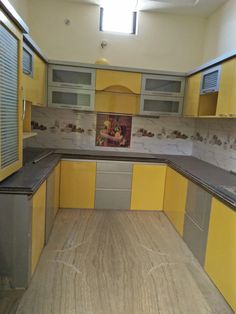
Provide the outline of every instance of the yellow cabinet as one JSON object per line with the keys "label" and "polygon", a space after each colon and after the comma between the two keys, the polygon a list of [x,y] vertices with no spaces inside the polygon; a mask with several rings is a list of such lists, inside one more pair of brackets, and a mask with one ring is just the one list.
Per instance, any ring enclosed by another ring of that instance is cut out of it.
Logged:
{"label": "yellow cabinet", "polygon": [[59,209],[60,205],[60,166],[60,162],[56,167],[54,171],[54,215],[55,217]]}
{"label": "yellow cabinet", "polygon": [[183,115],[186,116],[194,116],[192,117],[198,116],[199,105],[200,97],[200,91],[201,77],[201,73],[197,73],[187,78],[187,81],[185,93],[184,110]]}
{"label": "yellow cabinet", "polygon": [[165,189],[164,206],[164,211],[165,213],[181,236],[183,235],[184,219],[185,211],[185,207],[187,195],[188,180],[177,172],[169,167],[167,169]]}
{"label": "yellow cabinet", "polygon": [[22,167],[22,133],[23,129],[22,122],[22,45],[23,37],[21,32],[0,9],[0,42],[1,48],[0,69],[1,67],[0,76],[0,94],[4,93],[4,97],[0,97],[0,110],[1,114],[0,133],[0,150],[1,154],[0,159],[0,181],[1,181]]}
{"label": "yellow cabinet", "polygon": [[96,162],[76,161],[73,160],[69,161],[62,161],[61,164],[60,192],[60,208],[94,208],[95,191],[96,175]]}
{"label": "yellow cabinet", "polygon": [[131,210],[163,210],[163,203],[165,183],[166,171],[166,165],[149,165],[135,164],[133,167],[132,190],[131,197]]}
{"label": "yellow cabinet", "polygon": [[103,70],[97,70],[96,73],[96,90],[105,90],[110,87],[114,86],[118,86],[127,88],[130,92],[137,94],[140,94],[141,90],[141,73],[135,73],[119,71]]}
{"label": "yellow cabinet", "polygon": [[234,58],[227,61],[222,64],[221,72],[221,76],[218,97],[217,108],[216,113],[218,116],[225,115],[231,115],[236,116],[236,58]]}
{"label": "yellow cabinet", "polygon": [[23,85],[24,97],[26,101],[30,102],[34,105],[42,106],[46,106],[46,83],[47,65],[36,53],[32,52],[32,74],[30,75],[23,73]]}
{"label": "yellow cabinet", "polygon": [[135,114],[139,113],[140,107],[141,77],[141,73],[135,73],[118,71],[102,70],[96,70],[96,86],[95,107],[95,111],[100,112],[122,113],[127,114]]}
{"label": "yellow cabinet", "polygon": [[31,273],[33,274],[37,265],[38,262],[45,243],[45,219],[46,197],[46,182],[44,182],[38,190],[33,197],[32,204],[32,242]]}
{"label": "yellow cabinet", "polygon": [[205,269],[207,273],[236,313],[236,212],[214,198],[213,197],[212,203],[207,245],[205,265]]}

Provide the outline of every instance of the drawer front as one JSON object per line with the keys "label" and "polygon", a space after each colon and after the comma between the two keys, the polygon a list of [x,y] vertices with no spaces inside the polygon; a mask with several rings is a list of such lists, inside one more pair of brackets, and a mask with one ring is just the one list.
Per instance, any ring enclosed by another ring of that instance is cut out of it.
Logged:
{"label": "drawer front", "polygon": [[188,190],[186,206],[186,211],[189,216],[201,229],[206,229],[208,228],[210,212],[212,196],[207,192],[195,184],[190,181],[188,186]]}
{"label": "drawer front", "polygon": [[204,264],[205,257],[207,238],[207,232],[202,231],[191,219],[188,215],[185,215],[184,230],[183,238],[192,252],[198,260],[203,267]]}
{"label": "drawer front", "polygon": [[130,207],[130,195],[131,195],[130,191],[122,190],[96,190],[95,204],[95,208],[97,209],[101,209],[122,210],[128,210]]}
{"label": "drawer front", "polygon": [[97,173],[96,182],[96,186],[97,188],[106,189],[131,189],[132,182],[132,178],[131,174],[127,173],[114,173],[111,172],[107,173]]}
{"label": "drawer front", "polygon": [[119,162],[113,161],[115,162],[107,161],[105,162],[97,162],[97,172],[132,172],[132,163],[126,162]]}

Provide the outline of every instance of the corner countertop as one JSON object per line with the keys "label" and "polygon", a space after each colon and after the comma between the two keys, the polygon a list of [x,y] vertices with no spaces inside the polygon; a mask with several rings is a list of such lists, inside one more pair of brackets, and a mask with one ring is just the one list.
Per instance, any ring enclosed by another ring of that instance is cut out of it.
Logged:
{"label": "corner countertop", "polygon": [[[236,194],[235,194],[223,188],[229,186],[236,187],[236,175],[191,156],[170,155],[137,153],[79,150],[58,149],[25,148],[24,153],[24,166],[16,173],[12,175],[0,183],[0,194],[25,194],[30,196],[34,194],[42,183],[45,181],[61,159],[75,159],[98,160],[112,160],[138,162],[165,163],[189,179],[194,182],[225,203],[236,211]],[[38,163],[33,163],[33,159],[47,155],[49,155],[37,162]]]}

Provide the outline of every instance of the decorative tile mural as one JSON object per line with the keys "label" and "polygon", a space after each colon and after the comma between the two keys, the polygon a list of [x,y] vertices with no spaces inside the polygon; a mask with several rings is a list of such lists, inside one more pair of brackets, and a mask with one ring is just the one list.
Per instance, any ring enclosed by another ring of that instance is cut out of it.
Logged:
{"label": "decorative tile mural", "polygon": [[131,138],[132,122],[132,117],[123,115],[105,114],[97,114],[96,125],[96,136],[95,145],[105,147],[130,147]]}

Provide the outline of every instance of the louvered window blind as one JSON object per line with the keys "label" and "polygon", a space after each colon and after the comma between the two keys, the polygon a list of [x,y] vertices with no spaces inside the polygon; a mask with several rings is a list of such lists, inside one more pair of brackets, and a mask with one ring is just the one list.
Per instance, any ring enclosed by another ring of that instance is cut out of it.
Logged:
{"label": "louvered window blind", "polygon": [[0,158],[0,165],[1,169],[5,168],[19,159],[18,152],[18,40],[0,23]]}
{"label": "louvered window blind", "polygon": [[27,75],[32,76],[33,74],[33,57],[32,53],[31,53],[25,48],[23,48],[23,73]]}
{"label": "louvered window blind", "polygon": [[206,90],[215,89],[217,85],[218,80],[219,72],[217,69],[216,71],[208,73],[209,74],[204,75],[203,84],[203,89]]}

